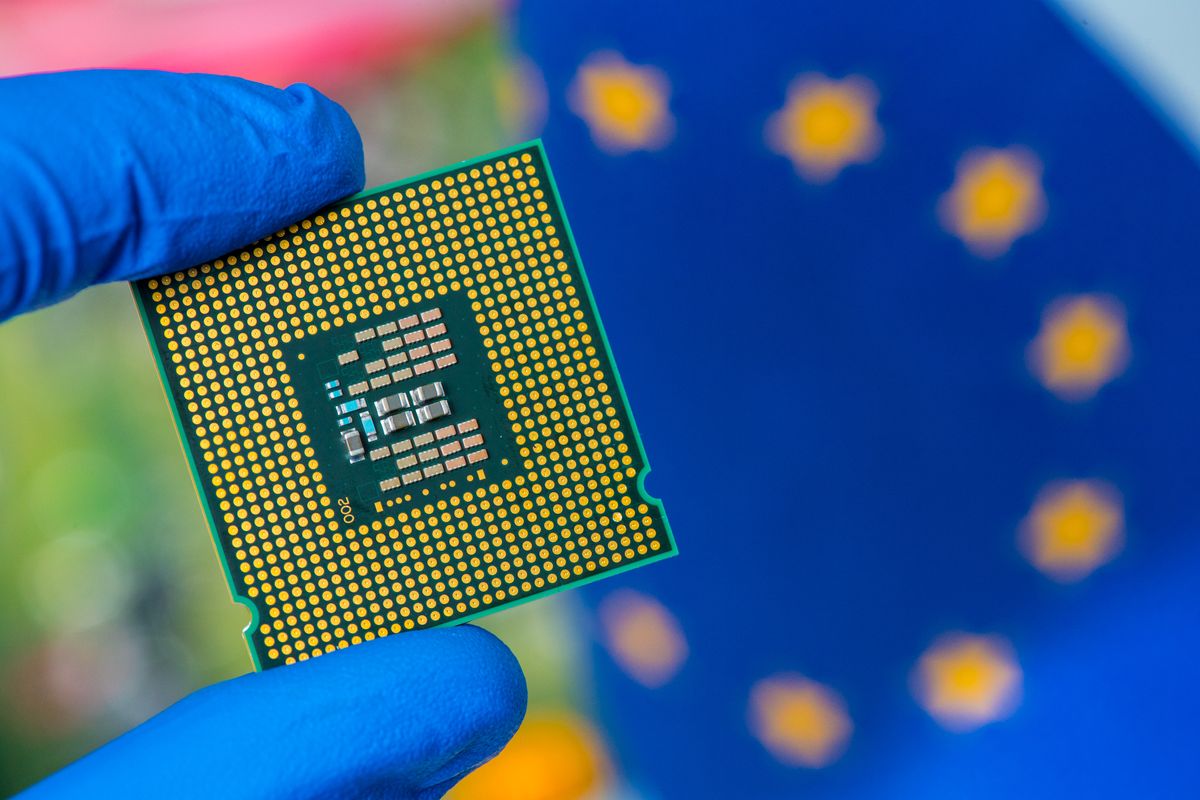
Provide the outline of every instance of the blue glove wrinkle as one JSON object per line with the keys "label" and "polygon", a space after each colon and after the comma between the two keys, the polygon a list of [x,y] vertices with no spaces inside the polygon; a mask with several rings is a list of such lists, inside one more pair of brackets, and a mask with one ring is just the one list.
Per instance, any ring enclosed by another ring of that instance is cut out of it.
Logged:
{"label": "blue glove wrinkle", "polygon": [[[59,201],[60,191],[54,186],[51,174],[41,162],[41,154],[30,150],[21,143],[0,140],[0,175],[5,175],[10,187],[26,187],[26,202],[36,206],[40,214],[17,214],[8,212],[9,205],[0,196],[0,240],[3,244],[0,253],[0,320],[10,315],[20,298],[30,298],[40,286],[49,294],[65,294],[64,288],[51,285],[56,275],[47,275],[44,266],[49,260],[46,253],[50,243],[57,238],[51,231],[66,229],[72,225],[70,215]],[[73,271],[73,265],[64,265],[64,272]],[[25,265],[23,270],[15,269],[16,264]]]}
{"label": "blue glove wrinkle", "polygon": [[136,71],[90,71],[37,75],[0,80],[0,173],[5,179],[0,199],[0,320],[61,299],[93,283],[137,278],[193,266],[259,239],[336,200],[363,188],[364,177],[361,139],[343,108],[306,85],[280,90],[235,78]]}
{"label": "blue glove wrinkle", "polygon": [[105,796],[117,788],[126,796],[189,798],[353,798],[357,800],[429,800],[443,795],[466,773],[499,752],[523,719],[527,696],[519,664],[503,644],[482,629],[467,626],[402,634],[368,643],[296,665],[244,676],[197,692],[132,731],[25,792],[23,799]]}

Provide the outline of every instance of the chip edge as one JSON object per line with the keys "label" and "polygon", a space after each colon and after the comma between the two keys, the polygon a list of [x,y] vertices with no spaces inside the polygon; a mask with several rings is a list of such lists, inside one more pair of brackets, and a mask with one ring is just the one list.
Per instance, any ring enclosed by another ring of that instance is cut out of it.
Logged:
{"label": "chip edge", "polygon": [[[433,625],[428,628],[453,627],[565,591],[579,588],[678,555],[678,547],[662,500],[649,494],[645,487],[645,481],[651,470],[634,414],[596,302],[544,144],[539,137],[492,152],[439,167],[396,181],[373,187],[335,201],[307,215],[303,219],[320,214],[332,207],[414,184],[451,171],[480,164],[516,153],[536,149],[551,185],[551,192],[577,267],[589,305],[631,426],[642,468],[634,482],[640,499],[656,509],[667,541],[664,551],[621,566],[576,579],[451,620]],[[226,580],[226,585],[233,602],[249,609],[251,619],[241,633],[256,672],[264,669],[253,644],[253,631],[259,626],[259,612],[252,600],[236,593],[234,577],[222,550],[219,530],[202,488],[203,478],[187,445],[187,438],[180,412],[169,390],[169,377],[155,341],[148,310],[138,290],[138,284],[156,276],[149,276],[129,284],[140,316],[147,341],[159,373],[160,385],[172,414],[178,438],[191,472],[193,485],[208,524],[211,541]],[[240,252],[277,234],[278,230],[231,252]],[[186,271],[189,267],[164,273]]]}

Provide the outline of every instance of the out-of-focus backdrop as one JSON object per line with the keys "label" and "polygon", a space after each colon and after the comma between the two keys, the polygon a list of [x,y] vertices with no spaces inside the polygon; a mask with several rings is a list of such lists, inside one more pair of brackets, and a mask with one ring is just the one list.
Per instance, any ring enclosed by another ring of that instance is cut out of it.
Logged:
{"label": "out-of-focus backdrop", "polygon": [[[73,760],[199,687],[243,673],[251,667],[241,633],[245,616],[231,603],[127,286],[99,287],[55,308],[16,319],[0,328],[0,795],[7,795]],[[86,67],[136,67],[235,74],[280,86],[303,80],[347,106],[364,135],[369,185],[389,182],[535,136],[542,102],[527,80],[529,66],[514,53],[506,10],[494,3],[353,0],[337,3],[120,0],[24,1],[0,5],[0,75]],[[518,652],[529,679],[532,723],[523,734],[535,748],[555,754],[551,775],[541,774],[542,797],[580,797],[607,784],[605,747],[586,717],[586,667],[569,594],[492,617],[486,623]]]}
{"label": "out-of-focus backdrop", "polygon": [[[238,606],[231,604],[127,287],[109,285],[0,327],[0,794],[15,791],[127,729],[189,692],[249,669]],[[364,134],[370,185],[397,179],[538,135],[558,115],[557,141],[610,158],[694,145],[704,133],[688,126],[698,94],[669,99],[688,79],[664,73],[643,41],[621,52],[641,22],[632,17],[587,35],[576,64],[563,61],[569,46],[522,47],[533,38],[589,28],[587,5],[572,11],[579,24],[552,27],[543,4],[517,37],[522,10],[478,0],[354,0],[316,4],[271,0],[10,0],[0,7],[0,76],[55,69],[114,66],[228,73],[276,84],[310,82],[347,106]],[[676,587],[667,579],[655,593],[641,587],[607,595],[594,613],[570,593],[495,615],[484,623],[514,647],[530,679],[531,709],[526,725],[503,756],[456,791],[460,797],[547,800],[677,795],[668,784],[682,754],[662,746],[630,777],[631,715],[640,693],[669,685],[689,659],[689,634],[709,622],[699,610],[659,604]],[[889,147],[888,90],[857,73],[890,74],[884,47],[876,60],[828,61],[802,50],[781,61],[776,104],[747,126],[810,201],[848,169],[870,164]],[[1050,11],[1092,57],[1107,66],[1189,154],[1200,137],[1200,51],[1194,46],[1200,6],[1163,0],[1066,0]],[[764,676],[723,714],[781,778],[746,796],[785,796],[795,770],[871,769],[853,749],[854,710],[835,688],[839,678],[821,657],[819,681],[775,653],[757,661]],[[889,695],[920,707],[945,731],[970,731],[1020,713],[1022,672],[1011,638],[995,632],[1004,616],[986,616],[987,632],[964,632],[952,608],[929,626],[929,648],[913,652],[912,686],[889,672]],[[1044,200],[1037,137],[1027,142],[996,141],[963,158],[940,206],[941,224],[985,269],[1057,211]],[[1046,482],[1013,534],[1012,552],[1055,581],[1073,585],[1120,554],[1126,533],[1122,495],[1110,478]],[[1028,365],[1008,364],[1069,404],[1087,402],[1131,362],[1123,306],[1105,294],[1080,294],[1046,305],[1045,323],[1032,331]],[[597,641],[631,681],[599,705],[591,674]],[[632,391],[634,410],[650,406],[661,420],[678,385],[656,388],[644,380]],[[673,433],[650,438],[649,459],[658,468],[690,454],[657,454]],[[714,544],[690,537],[667,496],[682,551]],[[711,703],[704,681],[696,681],[678,703]],[[564,184],[568,209],[594,187]],[[741,751],[731,753],[731,769],[758,769]],[[861,503],[894,501],[868,487]],[[737,169],[714,169],[718,179],[737,180]],[[566,172],[590,175],[586,159]],[[863,368],[890,371],[905,365],[879,363]],[[786,536],[806,536],[802,518]],[[672,257],[659,238],[656,258]],[[843,203],[830,190],[819,202]],[[838,219],[857,219],[849,205]],[[622,191],[605,190],[615,205]]]}

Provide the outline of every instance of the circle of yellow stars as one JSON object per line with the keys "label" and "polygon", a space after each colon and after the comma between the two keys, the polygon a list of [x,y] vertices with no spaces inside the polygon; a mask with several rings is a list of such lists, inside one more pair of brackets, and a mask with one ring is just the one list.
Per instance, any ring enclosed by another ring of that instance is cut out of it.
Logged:
{"label": "circle of yellow stars", "polygon": [[[881,99],[874,83],[859,74],[840,78],[808,72],[790,80],[783,105],[769,114],[762,132],[766,149],[789,160],[801,181],[828,185],[849,166],[870,164],[880,154],[885,137],[876,112]],[[977,258],[992,261],[1010,252],[1017,241],[1037,231],[1048,214],[1040,161],[1032,151],[1020,146],[970,149],[957,160],[953,180],[936,203],[941,226]],[[937,638],[916,659],[909,678],[913,700],[948,731],[967,732],[1010,716],[1021,702],[1022,674],[1013,645],[1001,635],[950,631]],[[1046,307],[1039,330],[1026,349],[1029,371],[1046,390],[1065,403],[1088,401],[1124,371],[1132,353],[1122,305],[1112,296],[1084,294],[1060,297]],[[1052,481],[1040,491],[1018,529],[1018,547],[1030,564],[1059,583],[1081,580],[1112,559],[1121,549],[1125,533],[1122,500],[1116,488],[1101,480]],[[585,122],[597,147],[613,155],[666,149],[676,132],[668,76],[656,66],[632,63],[615,51],[600,51],[584,59],[568,91],[568,107]],[[848,747],[854,727],[848,706],[835,689],[798,673],[782,672],[764,677],[751,687],[746,707],[749,730],[782,765],[815,769],[834,763]],[[685,669],[689,653],[686,635],[677,617],[655,597],[621,588],[608,596],[598,607],[599,637],[613,659],[633,680],[651,689],[667,686]]]}

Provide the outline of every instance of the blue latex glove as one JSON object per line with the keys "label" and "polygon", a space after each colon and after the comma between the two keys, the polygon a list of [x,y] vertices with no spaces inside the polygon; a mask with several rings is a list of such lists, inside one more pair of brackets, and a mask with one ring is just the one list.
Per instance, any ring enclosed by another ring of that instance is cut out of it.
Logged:
{"label": "blue latex glove", "polygon": [[132,279],[193,266],[263,237],[337,199],[361,189],[364,181],[361,141],[345,110],[309,87],[298,84],[284,91],[228,77],[123,71],[90,71],[0,79],[0,319],[62,299],[96,282]]}
{"label": "blue latex glove", "polygon": [[[95,282],[136,278],[191,266],[257,239],[363,186],[362,144],[345,110],[305,85],[279,90],[231,78],[139,72],[84,72],[0,79],[0,319],[59,300]],[[498,752],[519,725],[527,701],[524,680],[515,658],[496,638],[474,627],[404,633],[292,666],[242,677],[199,692],[26,792],[24,798],[64,798],[122,796],[189,798],[438,798],[463,775]]]}

